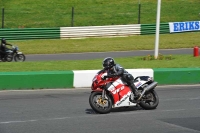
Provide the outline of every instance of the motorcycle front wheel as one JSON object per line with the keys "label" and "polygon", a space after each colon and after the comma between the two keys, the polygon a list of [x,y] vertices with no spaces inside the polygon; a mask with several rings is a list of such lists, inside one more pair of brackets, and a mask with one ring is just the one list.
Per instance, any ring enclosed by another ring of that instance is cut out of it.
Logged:
{"label": "motorcycle front wheel", "polygon": [[155,90],[151,90],[153,91],[150,91],[146,93],[145,94],[142,98],[140,103],[138,104],[144,109],[149,110],[154,109],[158,106],[159,102],[159,98]]}
{"label": "motorcycle front wheel", "polygon": [[24,54],[17,54],[14,56],[14,60],[17,62],[22,62],[26,60],[24,59],[26,59]]}
{"label": "motorcycle front wheel", "polygon": [[96,112],[102,114],[110,113],[110,112],[112,108],[112,101],[110,97],[111,96],[106,95],[106,99],[103,99],[102,96],[102,92],[92,92],[89,98],[89,103],[92,109]]}

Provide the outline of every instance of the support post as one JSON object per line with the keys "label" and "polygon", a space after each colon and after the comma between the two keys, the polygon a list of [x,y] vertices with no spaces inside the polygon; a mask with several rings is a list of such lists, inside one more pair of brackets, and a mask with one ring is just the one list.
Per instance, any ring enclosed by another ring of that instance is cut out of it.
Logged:
{"label": "support post", "polygon": [[4,28],[4,8],[2,8],[2,28]]}
{"label": "support post", "polygon": [[138,9],[138,24],[140,24],[140,20],[141,8],[140,0],[139,0]]}
{"label": "support post", "polygon": [[161,0],[158,0],[157,5],[157,12],[156,27],[156,31],[155,46],[155,55],[154,56],[156,60],[158,57],[159,42],[159,38],[160,26],[160,12],[161,4]]}
{"label": "support post", "polygon": [[72,7],[72,16],[71,23],[71,27],[75,26],[74,25],[74,7]]}

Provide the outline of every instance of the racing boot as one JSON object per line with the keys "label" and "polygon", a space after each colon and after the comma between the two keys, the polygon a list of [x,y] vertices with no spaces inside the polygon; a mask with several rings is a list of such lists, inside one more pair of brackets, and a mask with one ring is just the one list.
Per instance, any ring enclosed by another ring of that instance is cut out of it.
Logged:
{"label": "racing boot", "polygon": [[134,103],[137,103],[137,101],[141,94],[140,93],[139,91],[138,93],[136,86],[133,84],[131,84],[130,87],[132,91],[130,98],[130,101]]}

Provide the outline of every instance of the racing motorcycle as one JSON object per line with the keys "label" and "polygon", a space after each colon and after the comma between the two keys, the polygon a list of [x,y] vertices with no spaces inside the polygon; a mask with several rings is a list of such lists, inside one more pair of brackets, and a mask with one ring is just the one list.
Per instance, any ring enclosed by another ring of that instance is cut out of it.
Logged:
{"label": "racing motorcycle", "polygon": [[143,109],[149,110],[154,109],[158,106],[159,102],[159,98],[155,90],[154,90],[158,83],[154,81],[152,77],[146,76],[139,76],[134,79],[134,83],[141,95],[138,99],[136,103],[131,102],[131,99],[130,101],[132,91],[128,85],[122,81],[121,77],[117,77],[102,79],[102,75],[106,72],[103,72],[99,71],[94,77],[92,81],[91,90],[92,90],[89,99],[89,103],[92,109],[96,112],[102,114],[110,113],[112,109],[112,108],[116,108],[134,106],[140,105]]}
{"label": "racing motorcycle", "polygon": [[7,62],[5,61],[9,62],[13,61],[13,59],[17,62],[21,62],[25,61],[26,57],[25,56],[22,52],[19,52],[19,50],[18,46],[14,46],[13,44],[12,49],[6,50],[6,54],[5,57],[2,58],[1,56],[1,60],[4,62]]}

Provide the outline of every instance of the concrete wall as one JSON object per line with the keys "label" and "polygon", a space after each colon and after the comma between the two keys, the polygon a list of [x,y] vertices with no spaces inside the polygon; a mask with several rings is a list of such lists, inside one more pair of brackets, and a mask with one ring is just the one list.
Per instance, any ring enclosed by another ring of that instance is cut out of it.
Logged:
{"label": "concrete wall", "polygon": [[[92,82],[92,80],[95,75],[99,70],[82,70],[77,71],[73,71],[74,73],[74,82],[73,84],[75,88],[78,87],[90,87]],[[125,69],[135,77],[140,76],[144,76],[144,75],[153,77],[153,70],[151,69]]]}
{"label": "concrete wall", "polygon": [[159,68],[157,69],[153,69],[154,71],[154,78],[157,82],[158,80],[158,84],[166,84],[166,85],[170,84],[174,85],[172,84],[199,84],[200,82],[200,68]]}
{"label": "concrete wall", "polygon": [[[19,89],[33,89],[54,88],[70,88],[89,87],[91,86],[92,80],[94,76],[99,70],[77,70],[73,71],[55,71],[33,72],[0,72],[0,90]],[[200,68],[159,68],[155,69],[125,69],[135,77],[140,76],[149,76],[154,78],[154,80],[158,82],[158,85],[165,85],[186,84],[199,84],[200,82]]]}
{"label": "concrete wall", "polygon": [[46,71],[44,72],[0,72],[0,90],[19,89],[33,89],[50,88],[72,88],[73,86],[73,71]]}

